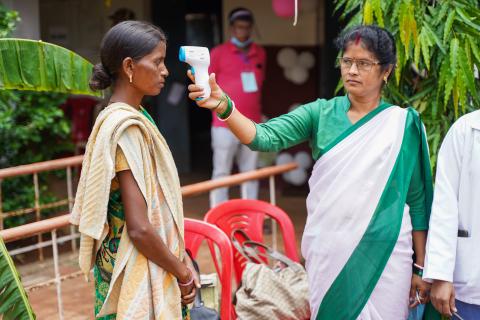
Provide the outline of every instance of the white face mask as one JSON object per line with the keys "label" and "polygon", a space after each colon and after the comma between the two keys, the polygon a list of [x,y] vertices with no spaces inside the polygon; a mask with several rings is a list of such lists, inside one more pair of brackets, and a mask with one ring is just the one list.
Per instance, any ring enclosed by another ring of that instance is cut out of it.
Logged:
{"label": "white face mask", "polygon": [[253,41],[252,37],[247,40],[242,42],[235,37],[232,36],[230,40],[235,46],[242,49],[248,47]]}

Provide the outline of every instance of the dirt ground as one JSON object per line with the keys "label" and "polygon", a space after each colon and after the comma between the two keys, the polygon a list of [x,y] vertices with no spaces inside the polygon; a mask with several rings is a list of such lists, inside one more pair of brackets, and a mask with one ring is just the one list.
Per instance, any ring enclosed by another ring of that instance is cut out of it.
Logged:
{"label": "dirt ground", "polygon": [[[62,282],[61,286],[63,303],[64,319],[74,320],[93,319],[94,290],[92,281],[86,282],[82,276]],[[297,245],[299,249],[302,232],[306,221],[305,190],[284,189],[283,192],[277,192],[277,204],[289,214],[295,227]],[[29,293],[29,298],[38,320],[58,319],[57,299],[55,286],[49,286]],[[18,266],[25,286],[53,278],[53,267],[51,259],[46,259],[43,263],[37,262]],[[189,218],[201,219],[208,210],[208,194],[184,200],[185,216]],[[61,274],[65,274],[78,271],[76,255],[63,249],[67,252],[61,253]],[[210,273],[215,271],[211,260],[210,254],[207,249],[201,249],[197,258],[199,262],[202,273]],[[264,187],[260,193],[260,199],[268,201],[268,189]],[[197,176],[196,177],[182,178],[182,185],[190,183],[194,180],[199,181]],[[238,188],[233,188],[231,197],[238,197]]]}

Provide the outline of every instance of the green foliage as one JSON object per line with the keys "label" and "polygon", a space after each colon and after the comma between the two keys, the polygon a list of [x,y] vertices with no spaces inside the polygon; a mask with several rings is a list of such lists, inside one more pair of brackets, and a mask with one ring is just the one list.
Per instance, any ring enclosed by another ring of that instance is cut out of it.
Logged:
{"label": "green foliage", "polygon": [[[0,92],[0,141],[0,168],[4,168],[53,159],[64,153],[72,151],[73,146],[70,140],[70,124],[59,107],[64,101],[67,95],[55,93],[21,92],[4,90]],[[34,201],[34,193],[32,176],[21,176],[14,178],[9,178],[2,182],[3,203],[2,208],[4,212],[24,208],[33,207]],[[45,184],[48,176],[40,174],[39,179],[41,187],[40,194],[40,203],[44,204],[57,200],[47,192]],[[12,227],[32,221],[32,215],[25,215],[5,219],[5,227]],[[45,210],[41,213],[47,217],[52,211]]]}
{"label": "green foliage", "polygon": [[450,126],[461,115],[480,107],[480,85],[478,80],[474,78],[474,67],[480,67],[480,0],[452,0],[430,1],[408,0],[382,0],[380,5],[374,0],[336,0],[336,10],[343,13],[348,10],[348,14],[342,14],[343,18],[349,17],[348,27],[359,23],[370,24],[374,23],[383,26],[393,34],[397,47],[397,68],[395,74],[395,81],[391,81],[386,88],[384,94],[391,102],[404,106],[413,106],[421,113],[427,129],[430,146],[432,164],[435,166],[439,145]]}
{"label": "green foliage", "polygon": [[0,38],[3,38],[8,37],[15,28],[16,24],[20,19],[17,11],[9,10],[6,8],[1,4],[0,5]]}
{"label": "green foliage", "polygon": [[[61,93],[55,93],[6,90],[0,90],[0,168],[5,168],[35,162],[48,160],[56,158],[62,154],[73,150],[73,146],[70,142],[70,125],[59,106],[63,103],[67,96]],[[17,178],[7,179],[2,182],[2,191],[3,197],[2,210],[6,212],[22,208],[34,207],[34,194],[32,176],[23,176]],[[0,36],[9,36],[19,18],[16,12],[7,10],[4,6],[0,4]],[[48,193],[45,186],[46,175],[39,175],[39,181],[41,186],[40,195],[40,203],[44,204],[57,200]],[[23,224],[32,221],[32,215],[9,218],[5,220],[5,228]],[[51,211],[42,212],[42,214],[48,215]],[[12,65],[20,65],[18,61]],[[33,62],[29,67],[34,68]],[[28,77],[28,71],[24,76]]]}
{"label": "green foliage", "polygon": [[3,316],[3,320],[31,320],[36,318],[29,303],[28,298],[21,282],[20,277],[1,237],[0,238],[0,320]]}

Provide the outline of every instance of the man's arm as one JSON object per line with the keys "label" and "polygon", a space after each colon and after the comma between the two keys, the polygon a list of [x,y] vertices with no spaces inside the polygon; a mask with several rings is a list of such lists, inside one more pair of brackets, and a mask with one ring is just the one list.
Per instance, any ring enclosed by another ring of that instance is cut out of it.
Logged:
{"label": "man's arm", "polygon": [[458,225],[458,197],[465,129],[464,120],[460,119],[450,129],[443,142],[438,155],[436,181],[430,224],[427,243],[424,279],[433,281],[431,296],[432,303],[438,311],[445,315],[451,316],[455,308],[455,295],[453,287],[453,278],[456,256]]}

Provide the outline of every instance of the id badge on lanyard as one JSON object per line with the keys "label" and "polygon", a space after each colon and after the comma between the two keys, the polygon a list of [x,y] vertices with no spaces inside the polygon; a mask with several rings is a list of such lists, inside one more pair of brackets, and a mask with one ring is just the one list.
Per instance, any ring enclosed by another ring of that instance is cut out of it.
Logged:
{"label": "id badge on lanyard", "polygon": [[[251,93],[256,92],[258,91],[258,87],[255,75],[256,74],[252,71],[245,71],[241,72],[241,79],[243,91],[246,93]],[[249,65],[249,61],[247,57],[243,54],[241,54],[241,58],[244,63],[244,64],[247,69]]]}

